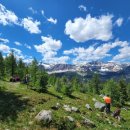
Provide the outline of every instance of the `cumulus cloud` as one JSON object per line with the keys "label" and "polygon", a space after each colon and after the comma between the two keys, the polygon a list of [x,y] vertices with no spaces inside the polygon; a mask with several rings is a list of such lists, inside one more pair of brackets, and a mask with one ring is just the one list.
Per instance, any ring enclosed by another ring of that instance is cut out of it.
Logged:
{"label": "cumulus cloud", "polygon": [[124,62],[130,60],[130,46],[126,45],[127,46],[124,46],[118,50],[119,52],[119,54],[115,55],[112,60],[113,61],[120,61]]}
{"label": "cumulus cloud", "polygon": [[0,43],[9,43],[9,40],[8,39],[0,38]]}
{"label": "cumulus cloud", "polygon": [[115,23],[119,28],[123,23],[123,18],[118,18]]}
{"label": "cumulus cloud", "polygon": [[118,47],[122,48],[126,48],[127,47],[129,43],[126,41],[117,41],[119,40],[116,41],[112,43],[104,43],[104,44],[97,47],[91,46],[90,46],[87,48],[85,48],[81,47],[68,50],[66,50],[65,49],[64,54],[69,55],[73,55],[75,57],[72,62],[75,63],[80,63],[78,62],[85,63],[86,63],[90,61],[97,60],[102,60],[103,58],[112,56],[110,52],[111,49]]}
{"label": "cumulus cloud", "polygon": [[[29,17],[27,18],[23,18],[22,20],[17,17],[15,13],[11,11],[6,9],[5,6],[4,7],[1,3],[0,5],[0,24],[5,25],[3,26],[8,25],[16,24],[16,25],[24,27],[24,29],[25,29],[32,34],[36,34],[41,33],[41,29],[40,31],[39,26],[41,24],[40,21],[35,20],[34,22],[33,18]],[[32,7],[30,7],[29,10],[30,10],[34,13],[36,13],[35,9],[34,11]]]}
{"label": "cumulus cloud", "polygon": [[36,20],[37,21],[32,20],[34,19],[30,17],[26,18],[25,17],[22,21],[22,25],[25,29],[31,33],[37,34],[41,33],[41,29],[40,31],[39,26],[41,23],[40,22]]}
{"label": "cumulus cloud", "polygon": [[87,9],[84,5],[79,5],[79,7],[78,7],[81,11],[85,11],[86,13]]}
{"label": "cumulus cloud", "polygon": [[6,9],[5,6],[4,7],[1,3],[0,5],[0,24],[5,25],[3,26],[7,25],[16,24],[20,24],[18,22],[18,18],[15,14],[15,13],[11,11]]}
{"label": "cumulus cloud", "polygon": [[42,36],[41,39],[42,37],[43,44],[39,45],[34,45],[34,46],[36,50],[36,51],[41,53],[43,57],[43,61],[49,63],[64,63],[69,59],[68,56],[55,57],[57,56],[57,53],[62,46],[62,42],[59,40],[54,39],[51,37],[46,37]]}
{"label": "cumulus cloud", "polygon": [[14,45],[21,46],[23,45],[19,42],[17,41],[13,42],[16,44]]}
{"label": "cumulus cloud", "polygon": [[0,44],[0,51],[4,53],[9,53],[10,49],[10,47],[6,45],[2,44]]}
{"label": "cumulus cloud", "polygon": [[59,40],[56,40],[51,37],[46,37],[42,36],[42,38],[41,36],[42,40],[44,43],[40,45],[36,45],[34,46],[38,52],[43,53],[49,52],[50,51],[54,51],[54,52],[59,50],[61,48],[62,44],[63,43]]}
{"label": "cumulus cloud", "polygon": [[55,19],[51,17],[46,20],[49,22],[55,24],[57,24],[57,19]]}
{"label": "cumulus cloud", "polygon": [[98,17],[91,17],[90,13],[89,15],[87,15],[85,19],[80,17],[79,18],[75,18],[74,21],[69,20],[69,22],[68,20],[65,26],[65,34],[68,35],[69,35],[69,37],[77,42],[84,42],[90,40],[98,40],[107,41],[111,39],[112,37],[112,17],[114,16],[110,15],[103,15],[97,18]]}

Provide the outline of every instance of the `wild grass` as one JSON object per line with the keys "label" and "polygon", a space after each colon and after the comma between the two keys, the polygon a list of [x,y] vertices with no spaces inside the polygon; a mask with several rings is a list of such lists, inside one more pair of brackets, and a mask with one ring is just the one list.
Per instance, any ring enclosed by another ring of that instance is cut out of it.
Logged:
{"label": "wild grass", "polygon": [[[72,97],[66,97],[68,96],[62,94],[55,91],[54,87],[50,87],[48,91],[48,93],[39,93],[29,89],[27,89],[27,86],[19,83],[13,83],[2,81],[0,81],[0,87],[2,88],[0,91],[0,130],[6,130],[4,129],[15,130],[49,130],[49,129],[53,130],[62,129],[63,124],[66,124],[66,130],[74,129],[79,130],[93,129],[96,130],[130,130],[130,110],[126,111],[127,110],[121,110],[121,116],[126,120],[120,122],[115,119],[110,115],[107,115],[94,108],[94,101],[92,101],[92,98],[96,98],[98,100],[103,102],[103,100],[97,95],[85,94],[78,92],[74,92]],[[43,109],[48,110],[52,110],[53,116],[53,120],[50,126],[50,127],[43,126],[36,123],[35,123],[34,119],[37,114]],[[62,106],[59,110],[53,110],[50,108],[56,104],[56,103],[60,103],[62,105],[66,104],[72,106],[78,107],[80,111],[80,113],[74,113],[76,112],[69,113],[65,111]],[[81,122],[83,117],[81,116],[86,117],[95,123],[96,127],[92,128],[88,127],[88,128],[84,127]],[[73,129],[73,124],[67,124],[65,117],[72,116],[75,120],[76,127],[74,128]],[[91,111],[86,108],[85,107],[86,104],[90,104],[93,110]],[[114,106],[111,110],[115,110]],[[130,108],[130,105],[126,107]]]}

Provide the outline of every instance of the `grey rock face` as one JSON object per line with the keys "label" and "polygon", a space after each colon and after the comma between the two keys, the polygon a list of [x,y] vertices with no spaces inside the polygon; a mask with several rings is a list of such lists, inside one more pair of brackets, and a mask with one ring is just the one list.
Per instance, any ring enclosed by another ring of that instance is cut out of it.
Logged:
{"label": "grey rock face", "polygon": [[96,108],[101,110],[99,111],[104,111],[105,107],[105,104],[97,101],[97,103],[96,101],[94,105],[95,107]]}
{"label": "grey rock face", "polygon": [[92,109],[89,104],[87,104],[84,106],[88,109],[92,111]]}
{"label": "grey rock face", "polygon": [[39,122],[48,123],[52,121],[52,112],[49,110],[43,110],[41,111],[36,115],[35,120]]}

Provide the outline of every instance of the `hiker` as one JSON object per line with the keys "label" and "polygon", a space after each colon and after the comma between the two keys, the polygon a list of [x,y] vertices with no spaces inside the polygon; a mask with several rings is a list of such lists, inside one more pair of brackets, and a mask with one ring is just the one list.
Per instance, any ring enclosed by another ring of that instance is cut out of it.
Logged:
{"label": "hiker", "polygon": [[121,108],[119,105],[117,108],[113,113],[113,117],[117,119],[118,119],[119,122],[121,118],[121,116],[120,118]]}
{"label": "hiker", "polygon": [[106,113],[110,113],[111,98],[110,98],[108,94],[105,98],[104,96],[104,100],[106,105]]}

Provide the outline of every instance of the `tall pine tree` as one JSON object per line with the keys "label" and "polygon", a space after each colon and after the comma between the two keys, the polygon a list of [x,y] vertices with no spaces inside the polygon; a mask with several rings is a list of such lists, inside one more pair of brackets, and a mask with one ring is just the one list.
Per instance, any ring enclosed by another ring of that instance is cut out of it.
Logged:
{"label": "tall pine tree", "polygon": [[4,61],[1,51],[0,53],[0,79],[4,77],[5,71]]}
{"label": "tall pine tree", "polygon": [[126,103],[124,102],[128,100],[127,86],[123,78],[119,81],[120,93],[120,104],[123,105]]}
{"label": "tall pine tree", "polygon": [[12,50],[10,54],[8,54],[10,55],[6,57],[5,60],[6,72],[8,75],[9,76],[14,76],[16,72],[17,66],[16,59],[14,55],[14,51]]}

